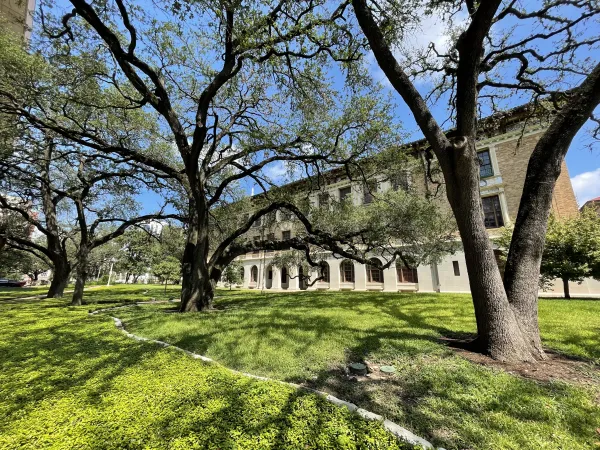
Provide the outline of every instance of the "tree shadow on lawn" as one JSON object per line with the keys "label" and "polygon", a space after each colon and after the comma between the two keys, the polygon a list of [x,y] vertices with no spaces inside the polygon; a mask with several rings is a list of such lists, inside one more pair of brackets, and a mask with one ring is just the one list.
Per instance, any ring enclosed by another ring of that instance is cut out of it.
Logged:
{"label": "tree shadow on lawn", "polygon": [[183,448],[257,448],[269,443],[281,448],[312,448],[319,442],[328,448],[341,445],[340,438],[361,442],[379,441],[382,448],[399,448],[397,441],[377,424],[369,423],[334,406],[318,396],[274,383],[268,383],[237,375],[219,366],[200,362],[173,350],[160,348],[154,344],[137,342],[121,335],[107,316],[88,316],[82,311],[60,311],[41,304],[2,309],[0,321],[6,331],[0,340],[0,388],[1,394],[0,411],[5,420],[0,425],[0,443],[9,442],[12,448],[39,448],[61,442],[66,448],[85,447],[103,448],[104,443],[112,448],[164,448],[168,445]]}
{"label": "tree shadow on lawn", "polygon": [[[536,448],[540,439],[551,447],[553,438],[565,448],[592,443],[600,420],[600,415],[590,393],[563,383],[538,383],[476,365],[458,357],[439,341],[440,336],[461,335],[474,331],[471,302],[458,302],[440,310],[438,296],[388,295],[343,295],[275,294],[247,294],[243,297],[218,299],[219,304],[227,310],[217,315],[202,314],[173,316],[181,329],[173,331],[156,329],[152,336],[211,357],[229,367],[300,383],[325,391],[387,417],[448,448],[495,448],[494,441],[506,439],[507,447]],[[398,370],[395,376],[351,381],[343,369],[348,363],[366,360],[380,364],[394,364]],[[286,364],[289,354],[310,367],[293,366],[289,373],[277,373],[277,364]],[[154,313],[133,317],[134,333],[138,326],[144,331],[146,321],[163,320]],[[320,343],[330,341],[335,344],[321,352]],[[347,309],[353,313],[352,322],[347,323]],[[379,319],[372,322],[370,315],[377,315]],[[333,308],[340,308],[339,314]]]}

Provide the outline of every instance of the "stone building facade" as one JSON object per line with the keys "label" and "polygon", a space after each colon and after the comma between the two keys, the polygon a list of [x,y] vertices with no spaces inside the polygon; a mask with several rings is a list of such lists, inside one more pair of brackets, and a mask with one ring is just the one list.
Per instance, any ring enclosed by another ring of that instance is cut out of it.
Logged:
{"label": "stone building facade", "polygon": [[29,39],[32,26],[32,16],[35,6],[35,0],[0,0],[0,16],[9,23],[11,30],[18,35],[22,35],[27,39]]}
{"label": "stone building facade", "polygon": [[[258,251],[239,258],[239,262],[243,265],[243,287],[251,289],[280,290],[294,291],[301,290],[326,290],[333,291],[344,290],[397,292],[404,291],[470,293],[464,252],[460,251],[445,257],[440,263],[429,266],[420,266],[413,270],[398,266],[383,270],[331,256],[326,261],[328,266],[326,279],[308,287],[298,276],[299,267],[278,268],[270,264],[275,252]],[[486,226],[493,238],[500,227],[513,223],[517,215],[529,158],[545,128],[542,122],[525,126],[517,121],[481,134],[477,144],[480,161],[480,191],[484,209]],[[556,185],[552,205],[553,213],[560,217],[567,217],[578,212],[578,208],[566,165],[563,161],[562,171]],[[356,206],[364,201],[363,186],[345,179],[339,179],[327,186],[328,195],[339,200],[350,195]],[[294,224],[277,212],[275,226],[270,228],[267,238],[281,240],[294,236]],[[600,296],[600,282],[588,278],[581,284],[573,283],[570,287],[572,296]],[[539,294],[551,296],[562,296],[562,283],[556,283],[554,290]],[[382,182],[377,189],[384,191],[391,188],[389,182]]]}

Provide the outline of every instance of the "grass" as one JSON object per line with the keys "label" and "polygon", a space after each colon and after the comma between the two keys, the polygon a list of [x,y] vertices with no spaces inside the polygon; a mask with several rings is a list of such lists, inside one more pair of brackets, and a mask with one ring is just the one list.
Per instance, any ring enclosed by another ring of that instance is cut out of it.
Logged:
{"label": "grass", "polygon": [[37,286],[35,287],[0,287],[0,300],[7,300],[17,298],[35,296],[46,294],[48,291],[48,286]]}
{"label": "grass", "polygon": [[[163,340],[210,357],[229,367],[283,380],[304,383],[329,391],[366,409],[379,413],[448,449],[586,449],[594,447],[599,439],[596,429],[600,427],[600,409],[595,399],[600,391],[595,387],[582,387],[560,382],[538,383],[468,362],[438,342],[439,336],[472,333],[475,329],[472,304],[467,295],[386,294],[380,293],[313,293],[285,294],[233,291],[220,291],[216,304],[226,310],[220,312],[193,314],[167,314],[174,305],[132,307],[118,312],[129,330],[140,335]],[[540,305],[540,322],[545,345],[568,354],[600,363],[600,302],[579,300],[541,300]],[[397,374],[387,379],[367,382],[347,382],[340,369],[350,362],[361,360],[395,365]],[[101,294],[90,291],[90,298]]]}
{"label": "grass", "polygon": [[[323,398],[272,382],[264,382],[237,375],[218,365],[203,363],[173,350],[129,339],[116,330],[111,320],[105,315],[88,316],[86,307],[74,308],[66,307],[66,300],[5,301],[0,304],[0,417],[0,449],[259,449],[287,448],[398,449],[402,445],[378,423],[367,421],[327,402]],[[98,307],[127,301],[146,300],[159,291],[154,288],[118,287],[88,292],[87,301]]]}

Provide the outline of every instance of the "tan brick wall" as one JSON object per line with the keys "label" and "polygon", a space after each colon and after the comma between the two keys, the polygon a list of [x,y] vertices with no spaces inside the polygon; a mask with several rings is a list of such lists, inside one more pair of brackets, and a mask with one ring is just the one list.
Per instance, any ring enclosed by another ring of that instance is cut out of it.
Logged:
{"label": "tan brick wall", "polygon": [[28,12],[33,11],[35,4],[35,0],[0,0],[0,15],[4,20],[8,21],[12,31],[17,34],[28,35],[28,30],[31,26],[31,16]]}
{"label": "tan brick wall", "polygon": [[[517,146],[518,138],[513,139],[496,145],[496,156],[500,173],[503,181],[509,216],[513,223],[516,218],[523,189],[529,159],[543,131],[523,137],[521,144]],[[578,209],[577,204],[566,164],[563,160],[561,173],[556,183],[552,205],[553,212],[560,217],[567,217],[577,213]]]}

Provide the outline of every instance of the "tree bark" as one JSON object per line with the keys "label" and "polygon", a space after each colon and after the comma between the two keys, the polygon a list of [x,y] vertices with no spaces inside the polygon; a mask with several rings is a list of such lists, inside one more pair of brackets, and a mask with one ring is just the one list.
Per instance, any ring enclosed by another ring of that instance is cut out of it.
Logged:
{"label": "tree bark", "polygon": [[483,212],[479,190],[479,166],[476,162],[477,156],[474,139],[468,139],[464,144],[448,151],[449,159],[449,167],[444,174],[446,181],[447,196],[457,221],[464,251],[477,324],[478,337],[473,343],[473,349],[489,355],[493,358],[502,361],[516,360],[523,361],[531,361],[535,359],[532,350],[523,337],[518,319],[508,301],[489,236],[482,219]]}
{"label": "tree bark", "polygon": [[48,292],[46,296],[48,298],[63,298],[64,290],[68,282],[71,270],[68,262],[62,261],[54,261],[53,275],[51,283]]}
{"label": "tree bark", "polygon": [[[180,312],[190,312],[203,311],[211,309],[214,296],[214,290],[216,283],[211,278],[210,269],[208,265],[208,214],[204,214],[196,208],[195,199],[190,199],[189,206],[189,214],[190,220],[182,262],[183,277],[181,299]],[[196,198],[200,198],[199,194]]]}
{"label": "tree bark", "polygon": [[72,299],[71,304],[73,306],[78,306],[84,304],[83,297],[85,284],[87,280],[88,274],[88,259],[89,251],[85,248],[80,248],[77,256],[77,260],[76,281]]}
{"label": "tree bark", "polygon": [[569,279],[567,278],[563,278],[562,281],[563,281],[564,297],[566,299],[571,299],[570,292],[569,283]]}
{"label": "tree bark", "polygon": [[540,337],[538,319],[538,282],[548,220],[551,209],[554,188],[561,171],[562,163],[575,135],[587,121],[600,101],[600,64],[598,64],[582,84],[562,101],[561,108],[542,137],[536,145],[528,164],[527,172],[506,266],[504,279],[505,289],[510,302],[521,322],[521,328],[531,346],[537,350],[537,359],[545,359]]}

